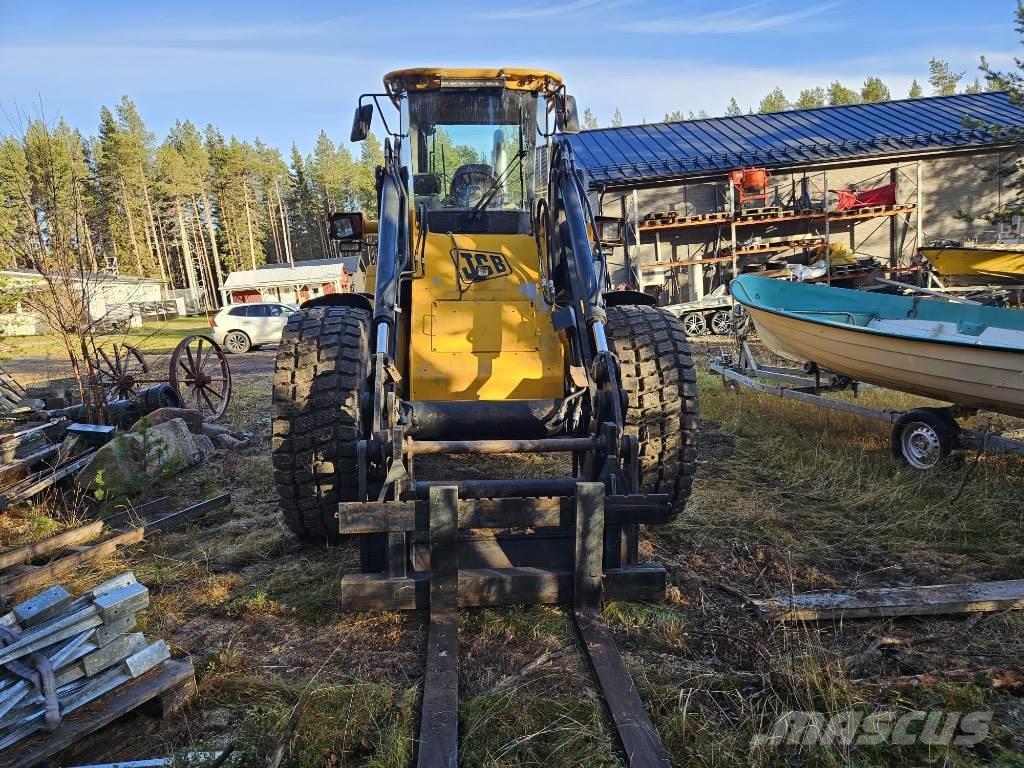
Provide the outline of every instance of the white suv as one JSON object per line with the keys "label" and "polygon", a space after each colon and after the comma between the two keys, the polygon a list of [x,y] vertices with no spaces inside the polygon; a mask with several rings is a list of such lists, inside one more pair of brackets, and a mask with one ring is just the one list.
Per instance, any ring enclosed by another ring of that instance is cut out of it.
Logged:
{"label": "white suv", "polygon": [[263,344],[279,344],[289,316],[299,310],[295,305],[273,302],[255,302],[225,306],[209,322],[215,341],[229,353],[245,353]]}

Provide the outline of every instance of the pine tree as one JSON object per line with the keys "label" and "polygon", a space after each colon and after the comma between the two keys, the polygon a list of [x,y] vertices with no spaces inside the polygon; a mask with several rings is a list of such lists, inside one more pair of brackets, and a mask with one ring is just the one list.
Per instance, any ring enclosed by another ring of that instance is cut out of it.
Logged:
{"label": "pine tree", "polygon": [[960,82],[965,75],[967,71],[953,72],[948,62],[933,57],[929,62],[929,68],[930,72],[929,81],[932,87],[933,95],[946,96],[956,94]]}
{"label": "pine tree", "polygon": [[382,145],[371,131],[361,145],[361,156],[357,171],[355,189],[356,201],[362,211],[376,211],[377,205],[376,182],[376,169],[384,164],[384,157]]}
{"label": "pine tree", "polygon": [[612,116],[610,123],[611,127],[616,128],[623,126],[623,118],[621,113],[618,107],[615,107],[615,110]]}
{"label": "pine tree", "polygon": [[665,114],[663,122],[667,123],[676,122],[680,122],[686,120],[687,118],[681,110],[676,110]]}
{"label": "pine tree", "polygon": [[735,97],[731,97],[725,113],[726,116],[738,116],[743,114],[741,109],[736,100]]}
{"label": "pine tree", "polygon": [[[139,212],[148,253],[138,266],[138,274],[148,274],[152,264],[158,265],[162,275],[169,273],[162,243],[161,227],[153,207],[149,191],[154,157],[155,135],[147,129],[133,101],[124,95],[115,109],[117,120],[116,156],[119,174],[126,194],[135,198]],[[132,207],[133,202],[127,202],[126,206]]]}
{"label": "pine tree", "polygon": [[815,88],[801,90],[797,99],[792,106],[798,109],[805,109],[823,107],[826,102],[826,93],[824,87],[817,87]]}
{"label": "pine tree", "polygon": [[834,81],[827,87],[827,101],[830,106],[855,104],[860,102],[860,95],[855,91],[842,85],[839,81]]}
{"label": "pine tree", "polygon": [[964,93],[969,94],[975,94],[982,93],[984,89],[980,79],[976,77],[973,82],[964,88]]}
{"label": "pine tree", "polygon": [[582,121],[582,128],[585,130],[594,130],[599,128],[598,122],[596,118],[593,114],[589,107],[584,110]]}
{"label": "pine tree", "polygon": [[913,99],[923,97],[923,90],[922,88],[916,79],[914,79],[911,85],[908,93],[908,97]]}
{"label": "pine tree", "polygon": [[884,84],[882,80],[876,77],[868,77],[865,81],[861,89],[860,96],[861,101],[865,103],[874,103],[883,102],[891,100],[891,94],[889,88]]}
{"label": "pine tree", "polygon": [[295,256],[302,252],[307,259],[324,258],[323,241],[321,237],[322,226],[319,222],[318,209],[315,190],[306,170],[306,164],[296,145],[291,146],[291,158],[289,180],[289,211],[295,237]]}
{"label": "pine tree", "polygon": [[783,111],[789,109],[790,106],[781,88],[777,87],[761,100],[758,110],[759,113],[767,113]]}

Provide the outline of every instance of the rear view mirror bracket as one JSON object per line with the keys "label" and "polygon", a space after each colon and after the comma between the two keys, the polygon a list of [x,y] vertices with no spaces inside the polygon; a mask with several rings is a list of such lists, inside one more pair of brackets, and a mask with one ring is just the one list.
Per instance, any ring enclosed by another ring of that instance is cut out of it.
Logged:
{"label": "rear view mirror bracket", "polygon": [[561,133],[566,134],[578,134],[580,131],[580,126],[576,101],[574,96],[563,94],[560,100],[560,107],[557,115],[558,127]]}
{"label": "rear view mirror bracket", "polygon": [[[401,124],[397,133],[390,128],[387,118],[379,102],[379,97],[392,97],[388,94],[376,94],[371,93],[360,95],[354,118],[350,138],[351,142],[360,142],[366,139],[369,133],[375,106],[386,132],[396,140],[408,136],[401,132]],[[367,99],[372,99],[373,103],[362,103]]]}

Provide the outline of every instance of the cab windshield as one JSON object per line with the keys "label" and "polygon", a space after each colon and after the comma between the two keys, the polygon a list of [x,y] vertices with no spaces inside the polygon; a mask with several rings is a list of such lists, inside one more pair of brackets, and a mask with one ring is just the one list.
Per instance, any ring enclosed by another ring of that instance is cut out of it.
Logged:
{"label": "cab windshield", "polygon": [[489,88],[413,92],[409,94],[409,123],[414,194],[417,211],[425,211],[431,229],[437,231],[486,232],[528,232],[534,193],[538,98],[536,93]]}

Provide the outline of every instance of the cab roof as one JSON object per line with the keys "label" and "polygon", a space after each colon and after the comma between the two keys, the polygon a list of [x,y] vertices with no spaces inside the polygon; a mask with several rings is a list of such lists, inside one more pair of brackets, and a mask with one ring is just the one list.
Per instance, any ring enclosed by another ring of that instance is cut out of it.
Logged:
{"label": "cab roof", "polygon": [[467,68],[410,68],[391,72],[384,76],[385,88],[393,95],[416,90],[431,90],[445,87],[446,81],[450,81],[450,87],[468,87],[479,81],[480,85],[499,85],[508,89],[550,93],[558,91],[563,86],[563,80],[560,75],[549,71],[524,68],[501,68],[497,69]]}

